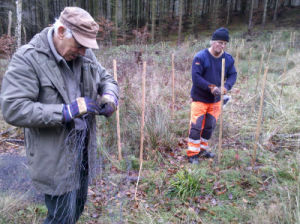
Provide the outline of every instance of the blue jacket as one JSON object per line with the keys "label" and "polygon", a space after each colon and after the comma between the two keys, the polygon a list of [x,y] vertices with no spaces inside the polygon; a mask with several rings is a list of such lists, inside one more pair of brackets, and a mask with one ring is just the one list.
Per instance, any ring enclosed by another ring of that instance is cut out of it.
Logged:
{"label": "blue jacket", "polygon": [[212,95],[208,86],[213,84],[219,87],[221,86],[221,76],[222,62],[222,58],[225,58],[225,82],[224,87],[229,91],[236,82],[237,74],[236,70],[234,66],[234,61],[233,57],[229,54],[225,52],[218,58],[213,57],[209,52],[207,48],[197,53],[194,58],[192,66],[192,79],[193,83],[191,91],[191,98],[195,101],[200,101],[206,103],[212,103],[220,101],[220,97],[215,97]]}

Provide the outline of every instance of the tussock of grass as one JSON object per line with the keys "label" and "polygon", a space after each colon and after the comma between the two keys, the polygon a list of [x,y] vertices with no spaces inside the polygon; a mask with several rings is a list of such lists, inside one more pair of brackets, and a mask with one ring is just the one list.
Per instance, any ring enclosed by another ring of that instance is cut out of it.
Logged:
{"label": "tussock of grass", "polygon": [[175,196],[181,198],[181,199],[185,199],[188,197],[192,197],[196,196],[200,192],[205,179],[206,174],[206,170],[192,169],[190,170],[184,169],[176,173],[171,181],[170,180],[168,194],[171,196]]}

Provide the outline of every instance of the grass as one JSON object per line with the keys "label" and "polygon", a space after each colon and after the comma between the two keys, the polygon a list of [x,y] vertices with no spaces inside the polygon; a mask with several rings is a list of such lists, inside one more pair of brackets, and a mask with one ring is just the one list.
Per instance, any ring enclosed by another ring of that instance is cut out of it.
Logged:
{"label": "grass", "polygon": [[[224,109],[223,120],[223,147],[222,159],[219,164],[212,160],[202,160],[199,165],[188,164],[185,157],[186,139],[188,134],[190,105],[189,94],[191,86],[190,66],[194,55],[198,50],[208,46],[209,40],[202,37],[201,41],[188,40],[180,46],[165,42],[144,46],[136,45],[112,47],[102,50],[98,56],[101,64],[111,72],[113,58],[117,60],[118,76],[121,91],[120,106],[121,130],[123,161],[117,161],[116,124],[114,116],[109,119],[98,117],[99,152],[101,155],[103,167],[98,182],[89,189],[95,193],[89,195],[89,201],[79,223],[264,223],[300,223],[300,208],[299,204],[300,192],[299,172],[300,156],[299,123],[300,87],[299,47],[290,48],[286,74],[282,76],[285,64],[291,29],[256,31],[252,41],[241,41],[247,39],[241,31],[234,33],[232,42],[228,46],[228,52],[235,56],[238,48],[240,57],[237,64],[239,72],[237,83],[231,91],[232,99],[229,105]],[[11,195],[1,197],[0,210],[0,223],[41,223],[46,214],[44,206],[17,199]],[[147,60],[145,135],[143,168],[137,194],[138,200],[134,201],[134,196],[139,166],[141,98],[141,68],[136,62],[134,51],[141,51],[143,60]],[[266,87],[261,131],[257,156],[256,166],[252,169],[251,162],[261,93],[261,80],[256,89],[257,78],[262,79],[262,75],[258,74],[261,54],[265,54],[262,72],[269,65],[269,70]],[[175,58],[175,86],[176,100],[174,117],[171,116],[172,89],[171,70],[171,56],[174,52]],[[219,127],[217,126],[210,144],[213,151],[217,152]],[[272,44],[273,46],[268,65],[267,60]],[[249,65],[249,48],[252,52]],[[295,37],[299,40],[299,32]]]}
{"label": "grass", "polygon": [[46,218],[47,211],[46,207],[43,205],[38,204],[26,201],[25,197],[19,193],[18,194],[14,193],[1,193],[0,206],[0,223],[3,224],[26,223],[31,223],[36,224],[41,223],[44,218],[45,216]]}

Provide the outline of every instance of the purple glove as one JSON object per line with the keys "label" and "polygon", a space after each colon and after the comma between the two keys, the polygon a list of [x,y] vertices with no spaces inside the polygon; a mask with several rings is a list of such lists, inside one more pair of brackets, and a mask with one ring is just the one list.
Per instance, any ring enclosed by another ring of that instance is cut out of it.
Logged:
{"label": "purple glove", "polygon": [[64,104],[63,107],[63,121],[65,122],[69,122],[74,118],[81,116],[81,115],[89,113],[94,114],[99,114],[99,111],[100,109],[95,101],[87,97],[80,97],[78,98],[70,104]]}
{"label": "purple glove", "polygon": [[99,104],[100,109],[99,111],[99,115],[104,115],[106,117],[110,117],[117,108],[118,102],[118,100],[112,95],[108,94],[104,94],[98,102]]}

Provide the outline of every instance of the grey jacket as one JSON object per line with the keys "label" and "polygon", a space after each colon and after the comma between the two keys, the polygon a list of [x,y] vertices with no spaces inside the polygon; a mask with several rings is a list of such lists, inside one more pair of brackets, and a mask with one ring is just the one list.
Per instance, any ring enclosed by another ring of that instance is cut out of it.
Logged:
{"label": "grey jacket", "polygon": [[[72,146],[72,125],[65,125],[62,121],[62,114],[63,104],[67,104],[71,103],[67,93],[62,75],[50,50],[47,38],[47,33],[50,28],[46,28],[32,39],[29,44],[22,46],[14,55],[10,63],[3,79],[0,98],[1,108],[5,121],[15,126],[24,127],[25,144],[29,167],[31,177],[36,188],[43,193],[53,195],[59,195],[75,189],[79,186],[78,162],[75,158],[75,152]],[[81,58],[82,62],[81,77],[81,94],[96,100],[97,96],[106,93],[113,94],[117,99],[119,93],[118,86],[116,82],[98,62],[92,51],[88,49],[85,56]],[[97,171],[96,136],[96,123],[95,116],[89,115],[88,119],[89,135],[88,147],[89,169],[90,181]]]}

